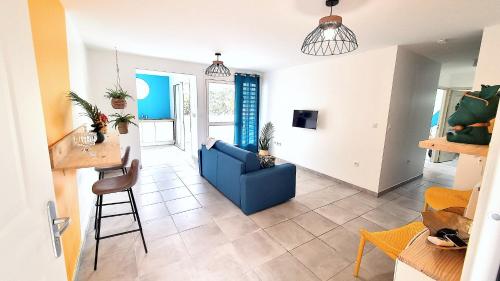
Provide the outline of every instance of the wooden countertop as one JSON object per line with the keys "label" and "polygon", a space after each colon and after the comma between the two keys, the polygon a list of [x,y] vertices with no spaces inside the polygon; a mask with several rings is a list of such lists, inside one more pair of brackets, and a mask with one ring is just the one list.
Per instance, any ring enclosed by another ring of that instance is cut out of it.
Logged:
{"label": "wooden countertop", "polygon": [[425,230],[416,236],[403,252],[399,255],[398,260],[407,264],[428,276],[439,281],[459,281],[461,276],[466,250],[444,250],[433,247],[427,243],[428,230]]}
{"label": "wooden countertop", "polygon": [[429,149],[455,153],[459,153],[486,157],[488,153],[489,145],[479,145],[456,143],[452,142],[448,142],[444,136],[440,138],[431,139],[427,140],[423,140],[419,142],[419,147]]}
{"label": "wooden countertop", "polygon": [[[119,135],[115,130],[109,130],[103,143],[97,144],[90,147],[90,153],[84,151],[79,147],[73,144],[73,134],[83,131],[83,127],[79,127],[48,148],[49,149],[51,164],[53,170],[73,169],[95,167],[107,167],[121,164],[121,157]],[[91,153],[95,153],[95,155],[91,155]]]}

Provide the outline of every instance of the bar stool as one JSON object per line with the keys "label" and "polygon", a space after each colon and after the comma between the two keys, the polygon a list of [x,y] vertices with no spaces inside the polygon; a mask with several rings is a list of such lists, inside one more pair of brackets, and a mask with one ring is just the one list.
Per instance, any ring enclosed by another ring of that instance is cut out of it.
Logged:
{"label": "bar stool", "polygon": [[[99,180],[104,179],[105,173],[108,172],[112,171],[121,170],[123,175],[127,174],[127,170],[126,166],[128,162],[129,158],[130,150],[130,146],[126,146],[125,152],[122,158],[121,159],[121,164],[113,166],[108,167],[96,168],[95,169],[99,174]],[[94,229],[96,229],[96,221],[94,224]],[[97,206],[96,209],[96,213],[95,217],[97,217]],[[130,194],[129,195],[129,201],[131,201]],[[134,214],[134,221],[136,221],[136,218]],[[131,208],[133,208],[132,203],[131,204]],[[97,205],[97,199],[96,201],[96,207]]]}
{"label": "bar stool", "polygon": [[[92,187],[92,192],[97,195],[97,202],[96,207],[97,209],[95,222],[96,228],[95,233],[96,245],[94,266],[94,270],[97,270],[98,250],[100,240],[131,233],[139,231],[141,236],[144,248],[146,253],[148,252],[142,229],[137,207],[133,194],[132,187],[137,183],[139,172],[139,160],[136,159],[132,161],[130,169],[127,174],[115,177],[102,179],[96,182]],[[111,217],[122,216],[124,215],[132,215],[137,219],[138,227],[137,229],[122,232],[100,237],[101,225],[101,219]],[[122,213],[102,216],[102,207],[108,205],[127,204],[130,203],[132,207],[132,212]],[[107,194],[117,193],[115,192],[127,192],[129,196],[129,201],[116,202],[103,204],[103,196]]]}
{"label": "bar stool", "polygon": [[117,170],[121,170],[123,174],[126,174],[127,170],[126,166],[128,162],[129,158],[130,150],[130,146],[127,146],[125,150],[125,152],[122,158],[121,159],[121,164],[114,166],[98,168],[95,168],[95,172],[96,170],[99,174],[99,179],[103,179],[105,174],[105,172],[115,171]]}

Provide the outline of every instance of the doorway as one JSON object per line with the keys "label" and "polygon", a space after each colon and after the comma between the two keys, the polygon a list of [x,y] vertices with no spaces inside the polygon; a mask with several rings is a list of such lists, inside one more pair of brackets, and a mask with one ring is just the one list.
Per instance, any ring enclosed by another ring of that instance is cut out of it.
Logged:
{"label": "doorway", "polygon": [[[430,138],[437,138],[446,137],[447,132],[451,131],[451,127],[447,121],[452,114],[455,113],[457,104],[458,104],[466,91],[463,89],[438,89],[437,91],[433,114],[431,122]],[[441,163],[453,161],[459,156],[455,153],[452,153],[440,151],[433,151],[429,150],[428,156],[431,163]]]}

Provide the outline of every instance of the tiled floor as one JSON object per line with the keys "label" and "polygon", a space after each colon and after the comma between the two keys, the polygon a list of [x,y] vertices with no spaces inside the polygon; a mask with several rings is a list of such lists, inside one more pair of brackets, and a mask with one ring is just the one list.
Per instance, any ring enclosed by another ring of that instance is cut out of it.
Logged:
{"label": "tiled floor", "polygon": [[[98,270],[93,272],[94,246],[93,227],[89,227],[78,273],[78,280],[231,280],[326,280],[337,281],[358,280],[392,280],[394,262],[377,249],[370,245],[366,246],[359,279],[352,278],[353,265],[359,240],[358,229],[379,230],[397,227],[419,218],[423,193],[426,187],[433,185],[451,185],[452,166],[443,167],[429,164],[423,177],[379,198],[374,197],[345,185],[300,169],[297,172],[297,197],[289,202],[249,216],[245,215],[199,175],[192,162],[174,146],[143,150],[143,166],[139,183],[134,189],[139,208],[149,252],[145,253],[138,233],[108,239],[101,241]],[[106,234],[136,227],[131,217],[125,216],[105,219],[102,231]],[[105,208],[105,212],[110,213],[126,209],[128,205]],[[120,200],[121,195],[104,196],[105,201]]]}

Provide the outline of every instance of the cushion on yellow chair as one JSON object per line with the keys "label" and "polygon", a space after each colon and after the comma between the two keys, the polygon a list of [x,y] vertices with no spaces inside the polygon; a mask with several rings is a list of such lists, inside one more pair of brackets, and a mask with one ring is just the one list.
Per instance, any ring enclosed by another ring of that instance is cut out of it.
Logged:
{"label": "cushion on yellow chair", "polygon": [[395,260],[400,253],[402,252],[413,237],[424,229],[426,228],[422,222],[413,222],[409,224],[398,228],[385,231],[375,232],[369,232],[363,229],[360,231],[362,236],[388,255]]}
{"label": "cushion on yellow chair", "polygon": [[424,195],[426,204],[436,210],[442,210],[451,207],[461,207],[466,208],[468,204],[472,191],[472,189],[468,190],[459,190],[451,189],[440,187],[431,187],[426,190]]}

